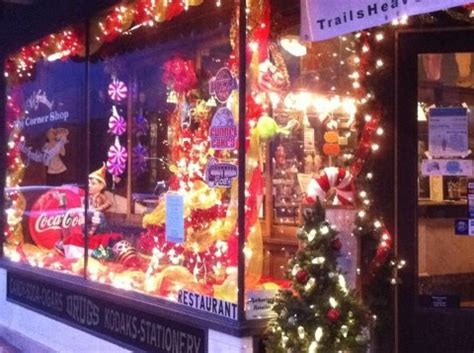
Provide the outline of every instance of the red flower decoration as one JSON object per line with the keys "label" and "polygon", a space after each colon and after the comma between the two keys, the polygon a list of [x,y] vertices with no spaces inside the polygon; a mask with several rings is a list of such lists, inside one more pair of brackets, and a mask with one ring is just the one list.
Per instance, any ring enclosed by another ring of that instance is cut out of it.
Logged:
{"label": "red flower decoration", "polygon": [[167,61],[164,65],[164,72],[162,80],[166,85],[174,90],[179,93],[184,93],[194,88],[197,83],[197,79],[195,71],[194,64],[192,60],[185,60],[180,57],[176,57]]}

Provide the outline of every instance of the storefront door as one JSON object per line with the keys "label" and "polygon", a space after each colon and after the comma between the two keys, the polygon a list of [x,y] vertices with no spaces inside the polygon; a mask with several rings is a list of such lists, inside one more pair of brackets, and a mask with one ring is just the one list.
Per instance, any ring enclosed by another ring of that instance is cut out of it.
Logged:
{"label": "storefront door", "polygon": [[474,351],[474,136],[474,78],[472,61],[474,56],[474,29],[451,29],[443,31],[400,32],[397,37],[397,102],[396,197],[398,255],[407,261],[408,267],[399,275],[398,296],[398,352],[454,353]]}

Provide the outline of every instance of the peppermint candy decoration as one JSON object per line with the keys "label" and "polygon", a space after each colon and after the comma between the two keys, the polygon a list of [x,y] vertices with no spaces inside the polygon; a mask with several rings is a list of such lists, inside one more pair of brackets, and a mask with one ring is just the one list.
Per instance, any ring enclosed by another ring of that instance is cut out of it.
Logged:
{"label": "peppermint candy decoration", "polygon": [[318,176],[310,181],[307,187],[307,200],[314,203],[319,196],[321,201],[327,202],[333,196],[332,202],[330,204],[335,206],[340,205],[348,206],[354,204],[354,198],[355,190],[353,176],[349,171],[344,168],[328,167],[322,170]]}
{"label": "peppermint candy decoration", "polygon": [[108,89],[108,93],[110,98],[114,101],[119,102],[126,98],[127,96],[128,91],[127,87],[123,82],[116,79],[115,79],[109,84]]}
{"label": "peppermint candy decoration", "polygon": [[115,143],[109,149],[108,154],[107,169],[112,176],[117,176],[121,175],[125,171],[127,158],[128,156],[126,148],[121,145],[118,136],[116,136]]}
{"label": "peppermint candy decoration", "polygon": [[124,118],[116,113],[116,110],[115,105],[113,108],[114,112],[112,116],[109,119],[108,128],[109,126],[109,132],[115,135],[119,136],[126,132],[127,124]]}

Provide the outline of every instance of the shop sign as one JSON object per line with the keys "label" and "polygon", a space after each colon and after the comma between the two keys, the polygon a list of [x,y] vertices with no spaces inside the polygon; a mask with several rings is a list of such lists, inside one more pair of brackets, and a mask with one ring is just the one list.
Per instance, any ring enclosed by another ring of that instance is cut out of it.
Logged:
{"label": "shop sign", "polygon": [[184,196],[176,193],[167,193],[165,198],[166,206],[166,241],[181,244],[184,242],[184,233]]}
{"label": "shop sign", "polygon": [[463,108],[434,108],[429,110],[428,130],[429,128],[429,154],[435,158],[441,157],[445,158],[464,157],[468,154],[468,118],[467,109]]}
{"label": "shop sign", "polygon": [[323,40],[385,24],[402,17],[416,15],[440,10],[471,3],[473,0],[356,0],[339,0],[336,2],[324,0],[301,0],[301,22],[302,26],[301,35],[302,39],[308,41],[318,41]]}
{"label": "shop sign", "polygon": [[422,161],[421,167],[422,175],[425,176],[433,176],[437,175],[452,176],[469,176],[473,175],[473,164],[472,160],[468,160],[436,159],[427,159]]}
{"label": "shop sign", "polygon": [[238,173],[238,169],[236,165],[229,163],[222,163],[214,158],[210,158],[206,166],[205,177],[206,183],[212,188],[216,187],[220,187],[231,188],[232,180],[236,178]]}
{"label": "shop sign", "polygon": [[211,141],[211,148],[216,150],[235,149],[237,144],[237,138],[238,130],[236,125],[234,119],[232,112],[227,107],[222,107],[217,110],[213,117],[209,132],[209,134]]}
{"label": "shop sign", "polygon": [[62,109],[63,104],[55,102],[55,100],[50,98],[44,90],[40,89],[32,92],[30,96],[26,100],[24,109],[29,113],[24,119],[20,121],[20,127],[31,127],[46,124],[55,124],[61,122],[67,122],[70,117],[70,112]]}
{"label": "shop sign", "polygon": [[247,296],[246,319],[256,319],[271,318],[276,316],[276,313],[272,309],[273,304],[277,291],[275,290],[252,290],[247,292]]}
{"label": "shop sign", "polygon": [[169,353],[207,353],[207,333],[205,329],[181,323],[146,312],[122,305],[110,300],[105,296],[98,298],[56,285],[44,282],[14,273],[8,272],[7,277],[7,300],[19,304],[70,324],[89,333],[95,334],[148,352]]}
{"label": "shop sign", "polygon": [[237,89],[238,86],[236,78],[234,78],[231,72],[228,68],[225,67],[218,70],[215,77],[211,78],[209,82],[209,90],[210,94],[215,96],[217,100],[221,103],[226,103],[232,93],[233,90]]}
{"label": "shop sign", "polygon": [[237,304],[229,302],[223,300],[200,294],[184,290],[180,290],[178,294],[178,302],[181,304],[203,311],[210,313],[228,318],[234,320],[238,320],[237,313]]}

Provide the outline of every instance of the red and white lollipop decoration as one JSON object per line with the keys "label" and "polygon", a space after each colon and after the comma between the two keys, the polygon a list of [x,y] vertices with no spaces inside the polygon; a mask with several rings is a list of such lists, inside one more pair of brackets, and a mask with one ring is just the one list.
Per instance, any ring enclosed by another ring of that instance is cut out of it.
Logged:
{"label": "red and white lollipop decoration", "polygon": [[308,202],[315,202],[318,197],[322,201],[327,202],[334,195],[330,204],[333,205],[340,205],[349,206],[354,205],[354,197],[355,191],[353,175],[346,168],[328,167],[322,170],[319,175],[310,181],[307,187],[307,198]]}
{"label": "red and white lollipop decoration", "polygon": [[109,84],[108,89],[108,93],[110,98],[114,101],[119,102],[123,100],[127,97],[128,90],[127,87],[124,82],[120,81],[116,79],[112,79],[114,80]]}

